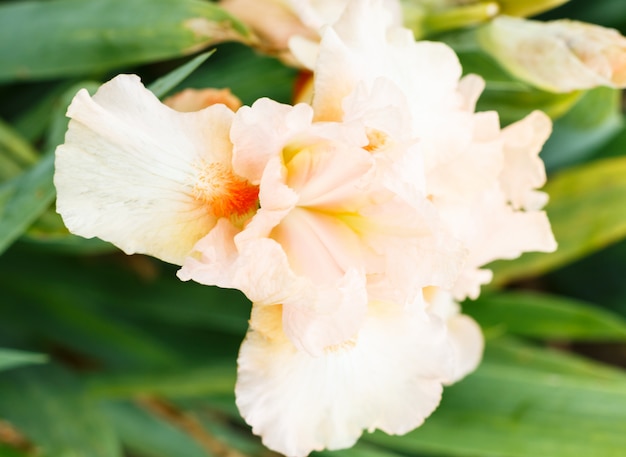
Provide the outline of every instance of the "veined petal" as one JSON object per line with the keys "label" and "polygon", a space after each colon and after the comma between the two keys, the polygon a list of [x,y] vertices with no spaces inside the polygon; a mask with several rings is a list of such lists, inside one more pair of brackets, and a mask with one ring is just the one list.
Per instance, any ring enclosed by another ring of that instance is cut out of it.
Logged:
{"label": "veined petal", "polygon": [[[280,309],[261,308],[253,312],[250,330],[241,348],[236,392],[237,404],[242,415],[267,446],[288,456],[304,456],[314,450],[345,448],[353,445],[364,430],[380,429],[391,434],[405,433],[421,424],[440,402],[441,380],[449,376],[454,367],[449,365],[451,349],[442,322],[419,311],[386,304],[370,304],[367,319],[354,341],[329,350],[317,357],[298,350],[285,338],[280,336]],[[262,313],[275,313],[273,317]]]}
{"label": "veined petal", "polygon": [[211,229],[216,221],[216,215],[198,196],[198,184],[206,173],[206,164],[216,164],[228,173],[232,146],[227,136],[234,114],[223,105],[215,105],[194,113],[179,113],[165,106],[132,75],[120,75],[102,86],[92,99],[84,89],[77,94],[68,110],[70,121],[65,143],[57,148],[54,180],[57,191],[57,208],[71,232],[86,237],[99,237],[116,245],[128,253],[146,253],[172,263],[181,264],[193,245]]}

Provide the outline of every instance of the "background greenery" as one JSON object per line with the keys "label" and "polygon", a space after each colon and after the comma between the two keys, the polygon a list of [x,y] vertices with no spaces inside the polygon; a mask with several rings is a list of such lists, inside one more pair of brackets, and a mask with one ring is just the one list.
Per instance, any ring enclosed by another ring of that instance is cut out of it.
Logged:
{"label": "background greenery", "polygon": [[[80,86],[93,89],[119,72],[138,73],[160,97],[185,87],[230,87],[247,105],[263,95],[289,103],[296,71],[241,44],[250,40],[245,27],[233,21],[224,25],[224,13],[209,3],[192,0],[51,0],[0,3],[0,349],[0,456],[15,457],[138,457],[271,456],[238,417],[233,398],[237,350],[245,331],[250,306],[240,293],[178,281],[173,267],[144,256],[126,256],[104,242],[70,236],[54,211],[53,152],[64,139],[66,105]],[[555,254],[528,254],[517,260],[492,264],[497,276],[478,301],[464,303],[464,309],[481,323],[488,341],[484,361],[478,371],[445,391],[442,404],[423,427],[401,438],[367,433],[354,449],[323,454],[353,457],[431,456],[540,457],[622,457],[626,451],[626,136],[621,91],[603,88],[563,95],[544,93],[514,81],[479,51],[464,46],[457,31],[435,37],[454,44],[467,72],[478,72],[488,80],[479,109],[497,109],[506,124],[534,109],[543,109],[555,118],[554,133],[541,154],[550,173],[548,210],[560,248]],[[569,17],[626,30],[626,3],[621,0],[574,0],[544,15],[543,19]],[[197,36],[180,25],[187,19],[200,16],[219,24],[212,36]],[[217,49],[213,55],[196,53],[204,49]],[[242,42],[217,44],[227,39]]]}

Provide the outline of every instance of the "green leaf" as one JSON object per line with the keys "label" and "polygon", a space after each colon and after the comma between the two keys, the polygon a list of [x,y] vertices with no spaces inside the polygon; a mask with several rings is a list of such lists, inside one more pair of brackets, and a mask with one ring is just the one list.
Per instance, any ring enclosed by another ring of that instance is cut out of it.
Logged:
{"label": "green leaf", "polygon": [[555,121],[553,132],[544,146],[541,155],[548,170],[560,168],[577,163],[592,156],[618,134],[624,124],[621,112],[621,91],[604,87],[600,87],[584,93],[580,99],[568,113]]}
{"label": "green leaf", "polygon": [[106,0],[95,1],[73,0],[7,2],[0,5],[0,53],[3,57],[3,64],[0,68],[0,81],[49,78],[64,76],[91,74],[125,66],[157,61],[191,54],[212,44],[227,40],[249,40],[249,34],[244,26],[213,3],[196,0]]}
{"label": "green leaf", "polygon": [[21,332],[38,339],[42,338],[87,359],[87,363],[104,363],[111,367],[144,371],[148,369],[170,369],[190,362],[207,364],[217,360],[235,360],[238,348],[247,327],[250,305],[241,293],[181,281],[176,278],[174,268],[143,256],[128,256],[92,258],[52,256],[48,253],[27,250],[20,244],[0,257],[0,288],[3,292],[3,299],[0,303],[0,333],[14,333],[16,328],[22,328]]}
{"label": "green leaf", "polygon": [[151,395],[168,396],[174,398],[180,398],[233,393],[236,373],[235,360],[230,363],[216,364],[204,366],[178,367],[175,371],[171,370],[167,372],[162,371],[150,373],[137,373],[102,375],[94,376],[89,380],[89,391],[91,395],[103,398],[132,398],[138,395]]}
{"label": "green leaf", "polygon": [[[424,452],[445,456],[518,457],[571,457],[588,456],[621,457],[626,446],[626,436],[623,432],[623,425],[626,421],[626,376],[622,373],[588,362],[588,375],[580,368],[581,362],[576,360],[571,364],[567,355],[552,354],[552,360],[536,360],[532,354],[546,352],[510,345],[508,353],[500,353],[493,357],[489,349],[483,363],[476,372],[461,382],[445,389],[441,406],[420,428],[404,436],[392,437],[379,433],[366,437],[367,440],[394,450],[407,453]],[[598,376],[592,368],[597,366],[600,373],[613,372],[614,376]],[[492,341],[492,347],[501,344],[502,340]]]}
{"label": "green leaf", "polygon": [[0,349],[0,371],[19,366],[32,364],[45,363],[47,359],[45,355],[26,352],[8,349]]}
{"label": "green leaf", "polygon": [[[329,457],[398,457],[402,455],[387,449],[382,449],[359,441],[354,447],[337,451],[331,451],[315,452],[311,454],[312,456]],[[415,454],[411,457],[417,457],[424,456],[424,454],[416,455]]]}
{"label": "green leaf", "polygon": [[250,105],[262,97],[268,97],[279,102],[288,103],[292,102],[294,81],[298,73],[296,69],[287,67],[276,59],[261,55],[250,48],[237,43],[227,43],[218,46],[216,51],[209,61],[192,74],[177,90],[189,87],[198,88],[230,88],[234,94],[241,99],[244,104]]}
{"label": "green leaf", "polygon": [[157,97],[162,98],[171,90],[184,80],[195,70],[207,60],[215,51],[206,52],[197,56],[185,64],[179,67],[152,83],[148,87]]}
{"label": "green leaf", "polygon": [[18,450],[8,446],[1,443],[0,444],[0,456],[5,457],[29,457],[31,456]]}
{"label": "green leaf", "polygon": [[37,162],[38,158],[37,154],[28,141],[23,138],[19,133],[6,123],[0,120],[0,181],[11,178],[18,174],[24,167],[31,166]]}
{"label": "green leaf", "polygon": [[564,265],[609,245],[626,237],[626,213],[624,209],[626,201],[626,156],[601,160],[568,169],[550,178],[544,189],[551,197],[546,209],[559,247],[556,252],[548,254],[540,253],[528,253],[513,261],[498,261],[488,265],[494,272],[493,285],[501,285],[511,281],[539,275]]}
{"label": "green leaf", "polygon": [[516,335],[546,339],[582,340],[591,341],[626,341],[626,321],[618,316],[590,304],[559,296],[529,292],[511,292],[495,294],[483,294],[476,302],[465,302],[463,310],[474,318],[485,328],[496,327]]}
{"label": "green leaf", "polygon": [[150,457],[207,457],[207,453],[187,434],[168,423],[152,415],[148,412],[130,403],[122,402],[105,402],[103,406],[103,411],[113,424],[125,447],[141,456]]}
{"label": "green leaf", "polygon": [[55,109],[51,116],[51,124],[46,138],[43,157],[30,169],[10,180],[0,184],[0,254],[6,250],[51,204],[55,196],[55,189],[53,183],[54,157],[54,148],[63,141],[68,121],[65,116],[66,109],[78,89],[83,87],[94,88],[94,83],[85,82],[72,87],[63,94],[57,101]]}
{"label": "green leaf", "polygon": [[40,449],[39,455],[46,457],[77,457],[81,456],[100,457],[121,457],[120,446],[109,422],[100,412],[97,405],[84,394],[80,382],[63,369],[49,365],[41,368],[16,369],[0,374],[0,417],[9,422]]}
{"label": "green leaf", "polygon": [[26,172],[0,185],[0,254],[16,239],[20,236],[35,219],[53,202],[55,191],[52,179],[54,156],[50,151],[39,163]]}

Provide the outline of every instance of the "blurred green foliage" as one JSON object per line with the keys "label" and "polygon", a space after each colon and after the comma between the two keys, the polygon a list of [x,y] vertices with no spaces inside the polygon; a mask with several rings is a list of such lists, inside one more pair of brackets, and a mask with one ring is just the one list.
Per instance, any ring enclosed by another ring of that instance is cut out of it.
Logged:
{"label": "blurred green foliage", "polygon": [[[263,95],[289,103],[297,72],[238,43],[219,44],[214,55],[185,56],[227,39],[249,42],[247,29],[210,3],[195,1],[48,0],[0,3],[0,229],[0,456],[78,457],[137,457],[272,456],[250,433],[237,414],[233,394],[238,346],[246,331],[250,305],[239,292],[178,281],[173,267],[142,256],[125,256],[104,241],[80,239],[68,233],[54,209],[53,155],[66,130],[65,108],[80,86],[92,90],[116,72],[137,72],[160,97],[186,87],[228,87],[248,105]],[[463,306],[482,326],[488,339],[485,360],[476,373],[446,390],[442,404],[424,426],[401,438],[377,433],[365,436],[354,449],[319,454],[351,457],[435,456],[562,457],[594,456],[621,457],[626,449],[626,373],[626,312],[626,139],[620,90],[604,89],[557,95],[534,90],[512,79],[476,49],[461,48],[457,32],[447,37],[457,49],[466,71],[482,74],[488,83],[478,109],[497,109],[506,124],[535,109],[545,109],[555,120],[554,133],[542,154],[552,175],[545,189],[550,196],[549,213],[560,248],[555,254],[528,254],[515,261],[494,263],[495,283],[479,300]],[[573,0],[541,17],[572,17],[626,30],[626,3],[618,0]],[[218,25],[216,35],[195,36],[184,24],[195,17]],[[609,341],[616,348],[611,367],[574,352],[584,342],[589,356],[598,358]]]}

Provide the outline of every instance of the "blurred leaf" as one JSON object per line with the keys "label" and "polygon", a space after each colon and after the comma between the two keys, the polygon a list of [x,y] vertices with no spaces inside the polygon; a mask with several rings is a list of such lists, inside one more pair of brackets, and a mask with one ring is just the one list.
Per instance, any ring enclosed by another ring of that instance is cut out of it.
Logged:
{"label": "blurred leaf", "polygon": [[604,87],[600,87],[586,92],[568,113],[555,121],[553,132],[544,146],[541,155],[548,170],[559,168],[577,163],[591,156],[618,134],[624,124],[621,112],[621,91]]}
{"label": "blurred leaf", "polygon": [[[501,353],[494,357],[487,351],[484,362],[476,372],[461,382],[445,389],[441,406],[420,428],[404,436],[392,437],[379,433],[368,436],[367,440],[394,450],[407,453],[424,452],[445,456],[518,457],[573,457],[588,456],[621,457],[626,446],[626,435],[622,432],[626,420],[626,376],[619,372],[600,366],[599,372],[615,372],[615,376],[603,377],[584,373],[579,369],[562,369],[569,366],[568,355],[552,354],[553,364],[546,360],[536,361],[532,354],[544,352],[510,345],[508,353]],[[498,346],[502,340],[496,340],[490,346]],[[591,369],[598,364],[588,362]],[[575,368],[582,363],[575,359]]]}
{"label": "blurred leaf", "polygon": [[133,64],[157,61],[190,54],[220,41],[250,38],[244,26],[213,3],[195,0],[106,0],[95,1],[73,0],[53,0],[4,3],[0,5],[0,53],[3,57],[3,64],[0,68],[0,82],[21,79],[36,79],[86,74],[114,69]]}
{"label": "blurred leaf", "polygon": [[[70,88],[74,87],[76,81],[66,81],[51,83],[24,84],[16,90],[10,85],[15,98],[14,104],[20,105],[21,110],[13,109],[19,113],[12,122],[14,128],[22,135],[24,139],[33,143],[45,133],[49,126],[51,119],[51,113],[56,113],[59,109],[59,105]],[[35,100],[28,100],[31,96]]]}
{"label": "blurred leaf", "polygon": [[[359,441],[354,447],[337,451],[331,451],[315,452],[311,454],[312,456],[329,457],[398,457],[402,454],[395,453],[388,449],[375,447]],[[412,457],[418,457],[423,456],[426,454],[413,454]]]}
{"label": "blurred leaf", "polygon": [[215,51],[213,50],[199,55],[183,65],[182,65],[154,82],[148,87],[158,98],[161,98],[184,80],[195,70],[207,60]]}
{"label": "blurred leaf", "polygon": [[0,417],[8,421],[39,448],[43,457],[76,457],[80,456],[101,457],[121,457],[120,447],[114,432],[105,417],[101,415],[96,404],[85,395],[80,384],[73,376],[57,367],[49,365],[41,368],[18,369],[0,373]]}
{"label": "blurred leaf", "polygon": [[620,29],[623,34],[626,30],[626,3],[622,0],[596,0],[592,2],[585,0],[571,0],[570,2],[553,11],[548,12],[543,15],[543,19],[550,20],[566,18],[594,23],[608,27],[612,27]]}
{"label": "blurred leaf", "polygon": [[5,457],[30,457],[29,454],[24,453],[13,448],[7,446],[1,443],[0,444],[0,456]]}
{"label": "blurred leaf", "polygon": [[[57,344],[61,343],[82,356],[94,357],[112,366],[174,366],[178,360],[176,355],[167,347],[147,332],[128,323],[108,318],[94,306],[93,302],[115,300],[102,285],[98,288],[89,287],[90,280],[78,285],[89,273],[80,275],[78,271],[49,271],[47,281],[35,269],[26,274],[14,263],[14,270],[10,273],[6,267],[0,279],[4,296],[3,313],[17,323],[21,321],[33,331],[45,335],[48,340]],[[80,361],[88,366],[99,362],[90,360]],[[53,269],[51,264],[44,264],[44,268]],[[115,287],[115,283],[110,283],[110,287]],[[31,287],[34,282],[38,287]]]}
{"label": "blurred leaf", "polygon": [[216,395],[233,392],[236,374],[235,361],[233,358],[232,363],[218,364],[185,368],[181,367],[167,372],[162,371],[142,374],[137,373],[104,375],[100,374],[91,378],[89,384],[89,393],[94,396],[105,398],[132,398],[138,395],[151,395],[168,396],[174,398],[180,398],[211,395]]}
{"label": "blurred leaf", "polygon": [[529,292],[510,292],[495,294],[484,294],[474,302],[466,302],[463,308],[465,312],[473,317],[484,327],[500,326],[507,332],[517,335],[546,339],[583,340],[590,341],[626,341],[626,320],[593,305],[559,296]]}
{"label": "blurred leaf", "polygon": [[505,14],[511,16],[517,16],[524,17],[533,16],[545,11],[549,10],[568,2],[570,0],[522,0],[524,1],[516,0],[498,0],[501,10],[501,14]]}
{"label": "blurred leaf", "polygon": [[244,104],[249,105],[261,97],[267,97],[283,103],[291,103],[293,96],[293,85],[298,71],[292,68],[287,67],[276,59],[258,54],[250,48],[237,43],[229,43],[218,46],[215,53],[208,62],[196,71],[175,90],[181,90],[188,87],[199,88],[230,88],[234,94],[241,99]]}
{"label": "blurred leaf", "polygon": [[[572,295],[607,307],[626,317],[626,283],[624,279],[624,273],[626,262],[626,239],[622,241],[565,267],[551,273],[546,279],[547,283],[554,292]],[[591,288],[589,284],[599,285]]]}
{"label": "blurred leaf", "polygon": [[19,366],[24,365],[43,363],[47,360],[46,356],[42,354],[38,354],[8,349],[0,348],[0,371]]}
{"label": "blurred leaf", "polygon": [[38,162],[39,163],[26,172],[0,185],[0,254],[50,205],[54,198],[55,192],[52,180],[52,174],[54,159],[54,153],[50,152]]}
{"label": "blurred leaf", "polygon": [[142,256],[123,256],[108,258],[70,258],[24,250],[20,245],[0,257],[0,288],[3,292],[3,299],[0,303],[0,334],[18,327],[33,333],[33,337],[44,338],[80,355],[97,359],[85,361],[91,364],[101,362],[113,367],[139,371],[156,367],[169,369],[193,361],[235,360],[238,348],[247,327],[250,305],[241,293],[183,282],[175,278],[175,268]]}
{"label": "blurred leaf", "polygon": [[103,406],[103,410],[114,426],[125,447],[141,456],[152,457],[207,457],[207,453],[187,434],[166,422],[133,404],[122,402],[105,402]]}
{"label": "blurred leaf", "polygon": [[66,109],[78,89],[83,87],[94,88],[93,83],[86,82],[72,87],[63,94],[57,102],[55,111],[51,116],[51,124],[46,139],[43,157],[30,169],[10,180],[0,185],[0,254],[8,248],[12,242],[20,236],[48,207],[53,201],[55,194],[53,182],[54,156],[54,148],[63,141],[68,121],[65,116]]}
{"label": "blurred leaf", "polygon": [[38,159],[38,155],[32,147],[19,133],[6,123],[0,120],[0,182],[11,178],[20,173],[23,168],[30,166],[36,163]]}
{"label": "blurred leaf", "polygon": [[494,271],[493,285],[501,285],[508,282],[538,275],[564,265],[626,237],[626,213],[624,203],[626,199],[626,156],[597,161],[565,170],[550,178],[544,189],[551,197],[546,209],[559,247],[555,253],[527,253],[512,261],[496,261],[488,266]]}

